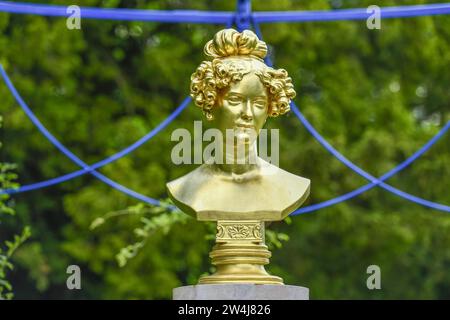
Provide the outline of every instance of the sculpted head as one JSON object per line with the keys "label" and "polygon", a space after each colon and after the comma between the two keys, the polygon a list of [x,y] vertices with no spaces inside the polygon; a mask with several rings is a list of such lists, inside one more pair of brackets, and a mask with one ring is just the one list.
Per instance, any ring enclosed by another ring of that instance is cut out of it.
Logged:
{"label": "sculpted head", "polygon": [[267,53],[266,43],[262,41],[250,30],[246,30],[241,33],[233,29],[225,29],[217,33],[205,46],[204,51],[207,56],[211,57],[213,61],[203,61],[191,77],[191,96],[194,100],[196,105],[201,108],[207,119],[215,122],[217,128],[223,132],[227,129],[232,129],[236,131],[254,130],[258,135],[268,116],[276,117],[289,111],[290,100],[296,96],[291,79],[285,69],[274,69],[266,65],[263,60]]}

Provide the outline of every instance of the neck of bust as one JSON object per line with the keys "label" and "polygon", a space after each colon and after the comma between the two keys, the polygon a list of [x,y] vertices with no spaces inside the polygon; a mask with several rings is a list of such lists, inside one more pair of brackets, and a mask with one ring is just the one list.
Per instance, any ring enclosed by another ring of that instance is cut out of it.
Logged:
{"label": "neck of bust", "polygon": [[256,141],[251,144],[246,144],[236,145],[238,144],[228,145],[224,144],[223,153],[223,159],[222,163],[217,165],[221,170],[227,173],[233,174],[237,174],[241,175],[253,171],[258,170],[260,166],[258,159],[257,152]]}

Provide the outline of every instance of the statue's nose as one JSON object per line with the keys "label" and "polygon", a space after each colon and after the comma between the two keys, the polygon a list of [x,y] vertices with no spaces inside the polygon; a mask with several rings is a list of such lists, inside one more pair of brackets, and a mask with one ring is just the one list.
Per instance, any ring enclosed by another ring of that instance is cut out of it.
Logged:
{"label": "statue's nose", "polygon": [[246,121],[251,121],[253,117],[252,116],[251,114],[244,112],[241,115],[242,119]]}
{"label": "statue's nose", "polygon": [[243,120],[247,121],[251,121],[253,118],[251,110],[251,106],[249,101],[245,103],[242,110],[241,111],[241,116]]}

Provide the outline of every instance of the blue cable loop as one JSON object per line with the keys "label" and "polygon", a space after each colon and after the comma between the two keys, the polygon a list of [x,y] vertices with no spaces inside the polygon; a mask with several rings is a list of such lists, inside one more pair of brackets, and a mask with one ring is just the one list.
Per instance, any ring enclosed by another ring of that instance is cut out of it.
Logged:
{"label": "blue cable loop", "polygon": [[[188,96],[183,101],[170,115],[153,129],[141,138],[129,146],[114,154],[83,169],[66,174],[62,176],[39,182],[22,186],[16,189],[12,189],[0,190],[0,194],[9,194],[25,192],[50,186],[70,180],[85,174],[90,173],[90,171],[98,169],[127,155],[154,137],[178,117],[181,112],[188,106],[192,99]],[[19,101],[23,101],[15,88],[1,64],[0,65],[0,73],[7,87],[21,107],[25,110]]]}
{"label": "blue cable loop", "polygon": [[298,209],[291,214],[294,215],[313,211],[350,199],[376,186],[378,186],[394,194],[407,200],[429,208],[446,212],[450,212],[450,206],[430,201],[410,194],[384,183],[384,181],[391,177],[405,168],[409,165],[425,152],[445,134],[450,127],[450,121],[429,141],[420,149],[409,158],[379,178],[376,178],[357,166],[340,153],[325,140],[307,120],[297,107],[294,102],[291,102],[291,107],[294,113],[312,136],[329,152],[350,169],[371,182],[366,185],[341,196],[310,206]]}
{"label": "blue cable loop", "polygon": [[[41,133],[60,151],[76,164],[83,168],[83,173],[89,173],[106,184],[132,197],[152,205],[160,205],[160,201],[136,192],[114,181],[102,174],[94,170],[94,169],[84,162],[68,149],[48,131],[24,101],[11,82],[2,66],[0,64],[0,72],[8,88],[20,106],[28,117]],[[184,107],[186,107],[190,99],[186,97]],[[126,149],[130,150],[132,146],[137,149],[136,143]],[[165,124],[166,125],[171,121],[166,121]],[[111,163],[111,157],[107,159]],[[118,159],[117,153],[114,158]],[[180,108],[178,113],[184,108]],[[143,143],[141,138],[140,145]],[[161,129],[165,126],[159,126]],[[105,158],[104,162],[106,162]]]}
{"label": "blue cable loop", "polygon": [[[280,12],[273,11],[261,12],[257,12],[253,13],[254,21],[258,23],[299,22],[318,21],[358,20],[366,20],[370,17],[372,13],[367,13],[367,8],[354,8],[352,9],[318,10],[316,11],[302,11]],[[406,18],[411,17],[437,15],[450,14],[450,3],[440,3],[436,4],[414,5],[407,6],[389,7],[380,7],[380,15],[381,19],[392,18]]]}
{"label": "blue cable loop", "polygon": [[[353,198],[379,185],[379,183],[372,182],[359,188],[347,193],[329,200],[318,203],[301,208],[292,213],[292,215],[296,215],[310,212],[334,205],[339,203]],[[381,176],[378,180],[381,181],[385,181],[399,172],[405,168],[413,162],[424,153],[446,133],[450,127],[450,120],[441,130],[426,143],[417,151],[411,156],[396,167],[392,169],[388,172]],[[448,211],[450,207],[444,206],[438,210]]]}
{"label": "blue cable loop", "polygon": [[[278,12],[258,12],[251,14],[250,0],[238,0],[237,14],[226,12],[214,12],[187,10],[161,11],[151,10],[121,9],[81,8],[82,18],[125,20],[168,22],[178,23],[185,22],[218,24],[226,23],[228,28],[235,21],[239,29],[245,29],[249,24],[249,17],[252,21],[256,32],[262,38],[258,23],[316,21],[355,20],[367,19],[370,15],[365,8],[318,11]],[[419,150],[402,163],[378,179],[363,170],[347,159],[329,144],[314,128],[306,119],[293,101],[291,106],[296,116],[313,136],[333,155],[351,169],[371,182],[364,186],[333,199],[297,210],[293,215],[313,211],[351,198],[374,187],[379,186],[392,193],[411,201],[436,209],[450,212],[450,207],[419,198],[397,189],[383,182],[409,165],[434,144],[448,129],[450,122],[435,136]],[[24,102],[11,83],[2,67],[2,75],[9,88],[30,119],[47,139],[74,162],[80,165],[83,169],[64,176],[42,182],[43,183],[65,177],[71,176],[78,176],[77,172],[90,173],[105,183],[140,200],[155,205],[160,205],[159,201],[137,193],[113,181],[96,171],[81,160],[57,140],[40,122]],[[381,8],[381,18],[407,17],[444,14],[450,13],[450,3],[436,4]],[[0,1],[0,11],[6,12],[28,14],[36,14],[52,16],[68,16],[65,6],[33,5]],[[271,60],[267,57],[266,62],[271,66]],[[112,156],[102,161],[115,157]]]}
{"label": "blue cable loop", "polygon": [[[227,24],[234,14],[233,12],[186,10],[151,10],[135,9],[111,8],[111,9],[91,7],[80,7],[80,15],[81,19],[98,19],[139,21],[150,22],[175,23],[193,23],[216,24]],[[18,14],[28,14],[46,16],[51,16],[68,17],[72,15],[66,11],[69,6],[56,5],[36,4],[4,1],[0,1],[0,12],[6,12]]]}
{"label": "blue cable loop", "polygon": [[[226,11],[173,10],[153,10],[112,8],[80,7],[80,15],[82,19],[98,19],[121,20],[173,23],[227,24],[235,13]],[[366,8],[354,8],[352,9],[318,10],[314,11],[300,11],[282,12],[276,11],[254,12],[253,16],[256,22],[261,23],[292,22],[321,21],[354,20],[366,20],[371,14],[366,12]],[[415,5],[392,7],[381,7],[381,18],[401,18],[430,15],[450,14],[450,3],[438,3],[434,4]],[[6,12],[18,14],[31,14],[35,15],[68,17],[72,14],[66,12],[69,6],[24,3],[18,2],[0,1],[0,12]],[[248,0],[243,0],[242,8],[246,10],[250,5],[245,3]]]}
{"label": "blue cable loop", "polygon": [[[426,151],[444,135],[450,126],[450,121],[426,144],[409,158],[382,176],[378,179],[363,170],[353,163],[340,153],[326,141],[308,121],[300,111],[293,101],[289,104],[294,113],[310,134],[329,152],[341,162],[353,171],[371,182],[368,184],[341,196],[316,204],[304,207],[296,210],[290,215],[296,215],[313,211],[348,200],[376,186],[379,186],[388,191],[398,196],[410,201],[433,209],[450,212],[450,206],[437,203],[415,196],[400,190],[389,185],[383,182],[405,168]],[[263,38],[259,25],[253,18],[253,25],[255,32],[262,41]],[[269,66],[273,66],[272,62],[269,57],[266,57],[266,62]]]}

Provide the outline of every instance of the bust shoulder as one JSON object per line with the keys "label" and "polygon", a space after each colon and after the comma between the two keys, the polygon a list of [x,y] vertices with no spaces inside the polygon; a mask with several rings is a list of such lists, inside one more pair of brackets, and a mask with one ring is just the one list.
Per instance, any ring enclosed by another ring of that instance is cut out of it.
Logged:
{"label": "bust shoulder", "polygon": [[167,190],[174,203],[183,211],[195,217],[199,220],[228,220],[232,219],[261,220],[281,220],[301,205],[309,195],[310,187],[310,180],[290,173],[269,163],[262,160],[262,164],[259,171],[255,173],[250,172],[242,175],[228,174],[220,170],[216,165],[204,164],[186,175],[167,183]]}

